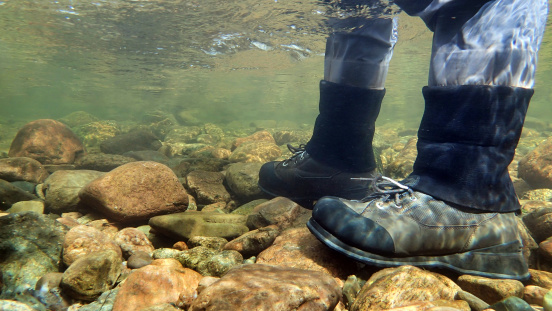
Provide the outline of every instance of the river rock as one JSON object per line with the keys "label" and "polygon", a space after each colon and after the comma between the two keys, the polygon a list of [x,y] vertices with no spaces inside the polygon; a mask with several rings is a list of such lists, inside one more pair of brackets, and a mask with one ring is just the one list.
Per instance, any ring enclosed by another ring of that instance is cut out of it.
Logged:
{"label": "river rock", "polygon": [[522,217],[524,223],[537,243],[541,242],[552,236],[552,210],[551,206],[546,208],[541,208],[527,214]]}
{"label": "river rock", "polygon": [[13,311],[36,311],[31,307],[27,305],[24,303],[12,300],[8,300],[0,299],[0,310]]}
{"label": "river rock", "polygon": [[471,310],[467,302],[459,300],[449,301],[451,300],[436,300],[431,302],[427,301],[420,301],[408,303],[404,306],[390,309],[387,309],[387,311],[471,311]]}
{"label": "river rock", "polygon": [[92,301],[99,297],[104,292],[111,289],[115,284],[121,273],[123,268],[120,254],[112,250],[105,250],[85,255],[79,258],[74,262],[69,267],[64,273],[61,282],[61,286],[64,292],[74,298],[88,301]]}
{"label": "river rock", "polygon": [[335,280],[324,273],[284,267],[280,267],[265,265],[253,264],[237,267],[232,269],[218,281],[201,291],[198,297],[192,304],[189,311],[195,311],[208,310],[212,311],[243,310],[272,310],[276,311],[293,310],[307,310],[311,311],[324,310],[333,310],[341,298],[341,289]]}
{"label": "river rock", "polygon": [[141,251],[151,255],[154,251],[154,247],[144,233],[137,229],[128,227],[116,233],[114,241],[121,249],[125,258],[128,258],[137,252]]}
{"label": "river rock", "polygon": [[127,263],[127,267],[130,269],[138,269],[147,265],[151,264],[153,260],[152,256],[148,253],[141,251],[136,251],[129,257]]}
{"label": "river rock", "polygon": [[275,240],[272,246],[263,251],[259,254],[256,262],[260,264],[267,264],[323,272],[343,280],[347,279],[348,276],[357,272],[357,266],[356,262],[331,250],[323,244],[311,234],[307,228],[295,228],[284,231]]}
{"label": "river rock", "polygon": [[547,289],[552,290],[552,273],[550,272],[531,269],[529,269],[531,276],[530,280],[528,281],[528,285],[533,285],[542,287]]}
{"label": "river rock", "polygon": [[228,244],[228,240],[224,238],[220,237],[198,236],[194,236],[189,239],[187,245],[188,248],[194,248],[200,246],[202,246],[219,251],[223,249],[224,245]]}
{"label": "river rock", "polygon": [[86,170],[61,170],[55,172],[47,178],[42,187],[42,191],[45,198],[46,207],[48,211],[57,214],[68,212],[75,212],[78,210],[80,201],[78,194],[83,187],[93,180],[103,175],[104,173],[98,171]]}
{"label": "river rock", "polygon": [[513,296],[515,297],[510,297],[496,303],[490,306],[489,309],[500,311],[534,311],[534,309],[526,302],[520,298]]}
{"label": "river rock", "polygon": [[427,271],[411,266],[402,266],[397,268],[390,268],[384,269],[376,273],[366,282],[352,306],[350,311],[373,310],[384,310],[403,306],[411,302],[416,301],[454,300],[455,295],[461,289],[453,281],[439,274]]}
{"label": "river rock", "polygon": [[11,184],[10,182],[0,179],[0,210],[5,210],[9,208],[14,204],[20,201],[29,201],[33,200],[38,199],[38,197]]}
{"label": "river rock", "polygon": [[11,144],[9,152],[9,157],[28,157],[37,160],[43,164],[62,164],[73,163],[76,157],[84,153],[84,148],[78,137],[64,124],[58,121],[47,119],[41,119],[28,123],[19,130]]}
{"label": "river rock", "polygon": [[391,178],[400,179],[406,178],[412,171],[414,162],[417,156],[417,138],[415,137],[408,140],[404,147],[394,159],[385,169],[385,174]]}
{"label": "river rock", "polygon": [[112,311],[114,302],[118,292],[120,288],[116,287],[116,288],[104,292],[93,302],[78,308],[78,311]]}
{"label": "river rock", "polygon": [[523,300],[530,304],[534,305],[543,306],[544,297],[550,290],[539,286],[530,285],[526,286],[523,293]]}
{"label": "river rock", "polygon": [[76,169],[83,170],[92,170],[104,172],[108,172],[118,167],[128,163],[137,161],[133,158],[120,155],[98,153],[96,154],[88,154],[79,158],[75,163]]}
{"label": "river rock", "polygon": [[36,200],[37,201],[22,201],[14,203],[11,208],[8,209],[7,212],[12,213],[30,212],[34,212],[38,214],[43,214],[44,212],[44,202]]}
{"label": "river rock", "polygon": [[269,201],[256,206],[253,213],[248,216],[247,226],[251,229],[257,229],[271,225],[275,225],[282,229],[289,227],[298,216],[300,212],[301,208],[298,204],[285,197],[277,197]]}
{"label": "river rock", "polygon": [[276,142],[272,135],[268,131],[265,130],[256,132],[249,136],[245,137],[236,138],[232,144],[232,149],[230,150],[234,150],[241,145],[245,143],[254,142],[262,142],[260,141],[268,142],[274,144],[276,144]]}
{"label": "river rock", "polygon": [[279,234],[280,230],[277,226],[273,225],[250,231],[231,241],[224,245],[224,250],[233,250],[237,251],[241,253],[243,257],[248,258],[252,256],[257,256],[261,252],[272,245],[274,241]]}
{"label": "river rock", "polygon": [[247,218],[241,215],[223,214],[215,212],[205,212],[189,211],[187,212],[153,217],[149,220],[149,225],[158,232],[175,239],[180,240],[188,240],[195,236],[220,237],[228,239],[232,239],[241,235],[250,230],[245,225]]}
{"label": "river rock", "polygon": [[186,177],[188,187],[195,196],[198,204],[210,204],[218,202],[226,202],[230,201],[231,197],[223,184],[224,176],[221,172],[210,172],[197,170],[189,173]]}
{"label": "river rock", "polygon": [[242,264],[244,259],[242,255],[238,252],[233,250],[224,250],[200,262],[197,266],[197,271],[205,276],[211,276],[220,277],[224,275],[227,271],[234,267]]}
{"label": "river rock", "polygon": [[103,153],[112,154],[122,154],[129,151],[152,150],[158,150],[162,145],[158,138],[150,132],[145,130],[136,130],[130,132],[112,137],[105,140],[100,144],[100,149]]}
{"label": "river rock", "polygon": [[32,158],[24,157],[14,157],[10,158],[0,159],[0,179],[12,182],[13,181],[27,181],[33,183],[41,183],[48,177],[49,173],[40,162]]}
{"label": "river rock", "polygon": [[104,250],[111,250],[118,254],[122,258],[122,252],[119,246],[109,238],[109,236],[97,229],[86,225],[78,225],[80,226],[73,227],[65,236],[63,243],[63,261],[67,266],[71,266],[75,261],[84,256]]}
{"label": "river rock", "polygon": [[457,283],[463,290],[473,294],[487,303],[492,304],[496,303],[506,298],[514,296],[517,297],[523,297],[524,286],[520,281],[504,279],[505,280],[491,279],[483,277],[467,275],[463,275],[458,278]]}
{"label": "river rock", "polygon": [[281,156],[281,150],[274,142],[258,141],[254,141],[250,142],[247,142],[240,145],[231,153],[229,157],[229,161],[234,162],[257,163],[264,163],[275,159]]}
{"label": "river rock", "polygon": [[552,138],[549,138],[541,143],[532,151],[520,160],[518,164],[518,176],[523,179],[534,188],[552,188],[552,157],[550,156],[552,153]]}
{"label": "river rock", "polygon": [[219,251],[203,246],[199,246],[188,250],[175,252],[171,251],[167,251],[168,249],[162,253],[157,250],[154,253],[154,258],[158,259],[162,256],[166,258],[172,258],[178,260],[184,267],[192,269],[197,271],[200,264],[208,260],[215,255],[219,253]]}
{"label": "river rock", "polygon": [[523,196],[520,198],[524,200],[541,201],[552,201],[552,189],[532,189],[534,190],[529,190],[523,193]]}
{"label": "river rock", "polygon": [[234,195],[243,201],[250,201],[261,198],[263,195],[258,186],[259,175],[259,171],[263,163],[236,163],[229,166],[226,172],[226,181],[229,188]]}
{"label": "river rock", "polygon": [[173,303],[178,306],[183,307],[190,303],[195,296],[199,282],[202,277],[199,273],[181,266],[175,268],[174,266],[152,264],[133,271],[121,286],[114,303],[113,311],[139,310],[162,303]]}
{"label": "river rock", "polygon": [[188,203],[188,195],[184,188],[170,168],[160,163],[146,161],[129,163],[115,169],[87,184],[78,194],[83,203],[105,214],[111,219],[121,222],[128,222],[148,219],[153,216],[184,211]]}
{"label": "river rock", "polygon": [[0,299],[8,299],[13,298],[19,293],[28,288],[33,288],[38,280],[48,272],[58,272],[60,268],[62,245],[64,236],[67,230],[64,226],[48,216],[27,212],[0,217],[0,286],[1,290]]}
{"label": "river rock", "polygon": [[170,160],[167,156],[162,153],[158,151],[152,150],[141,150],[139,151],[130,151],[123,154],[123,156],[125,156],[133,158],[138,161],[153,161],[161,163],[165,163]]}

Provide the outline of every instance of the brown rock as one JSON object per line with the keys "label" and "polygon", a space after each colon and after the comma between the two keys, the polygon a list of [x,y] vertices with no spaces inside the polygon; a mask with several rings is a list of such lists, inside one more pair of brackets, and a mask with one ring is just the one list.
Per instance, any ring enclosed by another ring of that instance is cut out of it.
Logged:
{"label": "brown rock", "polygon": [[267,131],[263,130],[246,137],[238,138],[232,143],[232,150],[234,150],[241,145],[245,143],[252,142],[259,142],[261,141],[276,144],[275,140],[271,134]]}
{"label": "brown rock", "polygon": [[257,256],[261,252],[270,246],[271,246],[274,241],[280,232],[277,226],[273,225],[251,231],[227,243],[224,247],[225,250],[235,250],[239,252],[246,258],[253,256]]}
{"label": "brown rock", "polygon": [[0,179],[8,181],[27,181],[33,183],[42,183],[49,175],[48,171],[44,168],[40,162],[32,158],[24,157],[14,157],[10,158],[0,159]]}
{"label": "brown rock", "polygon": [[550,272],[543,271],[531,269],[529,269],[531,276],[530,281],[529,279],[528,285],[533,285],[542,287],[551,290],[552,288],[552,273]]}
{"label": "brown rock", "polygon": [[189,249],[187,245],[184,241],[179,241],[175,243],[172,247],[173,248],[181,251]]}
{"label": "brown rock", "polygon": [[311,234],[307,228],[295,228],[284,231],[281,235],[277,237],[272,246],[263,251],[259,254],[256,262],[259,264],[267,264],[323,272],[339,278],[345,280],[348,276],[357,272],[357,266],[356,262],[331,250],[323,244]]}
{"label": "brown rock", "polygon": [[452,301],[460,288],[449,279],[441,275],[427,271],[411,266],[402,266],[397,268],[390,268],[382,270],[376,273],[366,282],[352,306],[350,311],[373,310],[383,310],[400,307],[412,302],[424,301],[447,300]]}
{"label": "brown rock", "polygon": [[197,170],[189,173],[186,177],[188,187],[197,199],[197,203],[202,204],[209,204],[219,202],[227,202],[231,199],[230,195],[224,186],[223,183],[225,176],[219,172],[212,172]]}
{"label": "brown rock", "polygon": [[195,295],[199,282],[202,277],[199,273],[189,269],[172,265],[162,265],[152,264],[136,270],[130,274],[120,288],[113,306],[113,311],[142,310],[140,309],[164,303],[174,303],[181,308],[189,304]]}
{"label": "brown rock", "polygon": [[550,156],[552,153],[552,138],[549,138],[541,143],[532,151],[520,160],[518,166],[518,176],[523,179],[534,188],[552,188],[552,157]]}
{"label": "brown rock", "polygon": [[10,147],[9,154],[10,157],[28,157],[37,160],[43,164],[60,164],[73,163],[76,157],[84,153],[84,148],[81,142],[75,134],[65,125],[58,121],[47,119],[40,119],[27,124],[19,130]]}
{"label": "brown rock", "polygon": [[75,261],[81,257],[104,250],[114,250],[119,256],[123,256],[120,247],[116,244],[104,233],[94,228],[84,225],[80,225],[71,229],[65,236],[63,247],[63,262],[68,266],[72,265]]}
{"label": "brown rock", "polygon": [[80,191],[79,196],[83,204],[90,206],[106,214],[110,218],[122,222],[144,220],[156,215],[185,211],[188,203],[188,195],[176,176],[167,166],[156,162],[143,161],[126,164],[115,169],[101,177],[91,182]]}
{"label": "brown rock", "polygon": [[259,175],[259,171],[263,163],[236,163],[229,166],[226,172],[226,181],[232,193],[233,194],[243,201],[250,201],[262,197],[262,193],[258,186]]}
{"label": "brown rock", "polygon": [[61,286],[65,292],[74,298],[89,301],[96,299],[102,293],[112,288],[117,280],[123,269],[121,258],[119,254],[111,250],[107,250],[88,254],[76,260],[64,273],[61,282]]}
{"label": "brown rock", "polygon": [[234,162],[257,163],[264,163],[273,160],[277,158],[281,155],[281,150],[274,142],[260,141],[254,141],[241,144],[235,149],[229,157],[229,161]]}
{"label": "brown rock", "polygon": [[86,222],[86,226],[94,228],[97,229],[102,232],[106,234],[110,239],[114,241],[116,235],[119,231],[119,229],[115,224],[110,222],[106,219],[96,219],[98,220],[93,220]]}
{"label": "brown rock", "polygon": [[138,269],[147,265],[151,264],[153,260],[152,256],[148,253],[141,251],[136,251],[129,257],[127,263],[127,267],[130,269]]}
{"label": "brown rock", "polygon": [[538,244],[541,242],[552,236],[552,207],[544,207],[546,208],[541,208],[523,216],[522,219],[524,223],[531,233],[532,236]]}
{"label": "brown rock", "polygon": [[544,295],[550,290],[539,286],[529,285],[525,287],[523,294],[523,300],[524,300],[528,303],[534,305],[543,306]]}
{"label": "brown rock", "polygon": [[124,257],[127,258],[139,251],[147,253],[151,255],[154,251],[154,247],[144,233],[139,230],[135,228],[125,228],[118,232],[115,236],[114,242],[120,247],[123,252]]}
{"label": "brown rock", "polygon": [[514,296],[519,298],[523,297],[524,286],[520,281],[514,280],[505,280],[491,279],[483,277],[466,275],[461,275],[456,283],[464,290],[472,294],[486,302],[492,305],[493,304],[506,298]]}
{"label": "brown rock", "polygon": [[409,303],[405,306],[389,309],[387,311],[457,311],[461,310],[466,311],[471,311],[471,310],[467,302],[460,300],[451,301],[447,300],[437,300],[432,302],[426,301],[421,301]]}
{"label": "brown rock", "polygon": [[299,214],[301,207],[296,203],[284,197],[277,197],[269,201],[256,206],[253,213],[248,216],[247,226],[251,229],[256,229],[272,225],[276,225],[282,229],[289,227]]}
{"label": "brown rock", "polygon": [[118,167],[131,162],[135,162],[137,161],[133,158],[121,155],[106,154],[100,153],[95,154],[88,154],[81,157],[75,162],[76,169],[81,170],[93,170],[103,172],[108,172]]}
{"label": "brown rock", "polygon": [[304,311],[333,310],[341,296],[341,289],[333,278],[323,273],[298,269],[255,264],[233,268],[218,281],[201,291],[198,297],[192,304],[189,311],[195,311],[208,310],[212,311],[243,310],[272,310],[276,311],[293,310]]}

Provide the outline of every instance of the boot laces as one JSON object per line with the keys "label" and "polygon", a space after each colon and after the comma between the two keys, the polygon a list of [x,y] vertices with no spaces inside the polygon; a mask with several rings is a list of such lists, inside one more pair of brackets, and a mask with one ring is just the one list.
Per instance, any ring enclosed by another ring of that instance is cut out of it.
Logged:
{"label": "boot laces", "polygon": [[369,203],[377,199],[381,199],[376,204],[377,207],[381,208],[383,203],[390,202],[394,203],[394,207],[401,208],[402,206],[401,201],[407,193],[410,197],[410,200],[413,201],[417,200],[413,189],[391,178],[380,175],[372,179],[370,187],[372,193],[368,196],[359,201],[363,202],[367,202]]}
{"label": "boot laces", "polygon": [[301,144],[297,147],[293,147],[291,144],[287,144],[288,149],[293,153],[293,155],[287,159],[282,162],[282,166],[287,166],[292,160],[293,162],[294,163],[298,163],[297,162],[302,160],[307,153],[306,150],[306,146],[305,144]]}

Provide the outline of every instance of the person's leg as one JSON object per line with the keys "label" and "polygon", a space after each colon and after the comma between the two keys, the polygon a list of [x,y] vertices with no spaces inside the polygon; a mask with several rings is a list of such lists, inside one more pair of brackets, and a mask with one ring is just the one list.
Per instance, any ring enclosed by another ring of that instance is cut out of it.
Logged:
{"label": "person's leg", "polygon": [[327,40],[325,59],[324,78],[320,84],[320,93],[319,112],[310,141],[303,148],[289,148],[295,153],[290,159],[265,163],[259,173],[259,186],[266,193],[273,196],[285,196],[308,207],[309,203],[326,195],[335,195],[351,199],[359,199],[366,196],[369,181],[376,173],[376,163],[372,148],[375,124],[385,92],[385,80],[396,39],[396,18],[380,18],[363,21],[361,27],[353,27],[354,31],[341,31],[333,33]]}
{"label": "person's leg", "polygon": [[424,88],[426,107],[418,134],[418,154],[412,174],[401,183],[382,177],[382,182],[376,184],[377,193],[361,201],[350,201],[330,196],[319,200],[313,211],[313,216],[308,225],[312,232],[329,246],[363,262],[384,266],[410,264],[429,267],[434,266],[452,269],[458,272],[492,277],[523,279],[530,276],[521,252],[521,245],[514,212],[520,209],[508,172],[508,166],[512,160],[531,96],[538,48],[541,42],[547,15],[547,0],[497,0],[479,2],[467,7],[459,1],[448,1],[424,21],[435,31],[429,82],[430,86]]}

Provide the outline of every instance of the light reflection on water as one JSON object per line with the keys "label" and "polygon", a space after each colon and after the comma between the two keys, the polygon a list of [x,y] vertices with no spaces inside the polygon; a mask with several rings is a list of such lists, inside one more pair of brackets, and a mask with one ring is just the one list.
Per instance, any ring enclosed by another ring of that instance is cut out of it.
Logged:
{"label": "light reflection on water", "polygon": [[[317,113],[318,81],[322,78],[323,54],[328,29],[325,20],[331,11],[328,6],[316,1],[296,1],[141,0],[129,1],[113,0],[73,1],[69,0],[0,0],[0,104],[0,118],[30,120],[38,118],[59,118],[73,111],[84,110],[106,119],[138,119],[144,111],[155,109],[177,112],[181,110],[194,111],[196,117],[206,122],[222,123],[238,120],[248,121],[267,119],[285,120],[312,124]],[[400,37],[392,62],[387,84],[388,91],[379,122],[393,121],[398,118],[414,125],[418,124],[423,108],[420,88],[425,85],[432,36],[419,19],[401,16]],[[549,28],[541,51],[535,96],[529,114],[550,120],[552,112],[548,106],[552,93],[547,86],[552,80],[551,32]]]}

